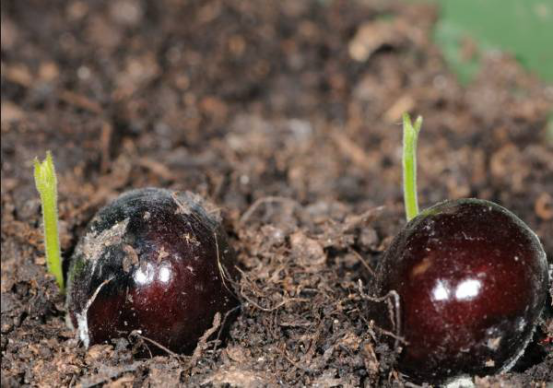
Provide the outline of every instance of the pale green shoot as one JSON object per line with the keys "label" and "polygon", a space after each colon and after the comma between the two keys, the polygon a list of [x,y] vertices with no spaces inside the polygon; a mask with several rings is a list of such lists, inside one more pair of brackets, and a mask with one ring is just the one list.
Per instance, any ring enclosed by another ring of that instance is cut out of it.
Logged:
{"label": "pale green shoot", "polygon": [[407,221],[409,221],[418,215],[419,211],[417,193],[417,167],[416,152],[418,136],[422,125],[422,116],[417,117],[414,126],[408,113],[404,113],[403,118],[403,188],[405,208]]}
{"label": "pale green shoot", "polygon": [[64,281],[62,271],[62,264],[59,237],[58,228],[57,196],[57,180],[53,161],[51,153],[48,150],[45,161],[41,162],[35,157],[34,164],[34,175],[36,187],[40,195],[42,206],[45,247],[47,267],[49,271],[55,278],[62,293],[64,289]]}

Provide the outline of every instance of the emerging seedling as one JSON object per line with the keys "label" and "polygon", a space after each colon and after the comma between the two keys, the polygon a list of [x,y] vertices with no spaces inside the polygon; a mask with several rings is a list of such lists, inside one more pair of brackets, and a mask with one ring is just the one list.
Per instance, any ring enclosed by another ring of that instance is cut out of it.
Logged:
{"label": "emerging seedling", "polygon": [[52,156],[50,152],[47,152],[46,159],[40,163],[37,157],[34,161],[34,172],[35,184],[40,196],[42,205],[43,223],[45,245],[46,259],[48,271],[54,276],[61,291],[64,292],[64,280],[62,271],[61,256],[58,228],[57,195],[57,179]]}
{"label": "emerging seedling", "polygon": [[[443,383],[462,376],[486,375],[509,370],[524,351],[531,338],[545,304],[548,280],[546,255],[536,234],[514,214],[497,204],[479,199],[463,199],[440,202],[417,215],[415,146],[422,121],[420,117],[413,126],[408,115],[404,115],[404,192],[408,225],[396,236],[377,269],[377,285],[380,296],[396,290],[400,298],[401,336],[406,342],[399,361],[399,370],[416,382]],[[384,325],[389,324],[388,313],[377,313],[379,321]]]}
{"label": "emerging seedling", "polygon": [[416,185],[417,183],[417,173],[416,150],[419,132],[422,126],[422,117],[420,116],[417,118],[414,125],[412,123],[409,115],[403,115],[403,156],[402,160],[403,166],[403,175],[404,201],[407,221],[409,221],[418,215],[419,211]]}
{"label": "emerging seedling", "polygon": [[[68,276],[66,304],[69,320],[86,347],[116,338],[138,334],[155,346],[150,349],[151,353],[174,352],[186,352],[194,348],[200,338],[218,318],[223,317],[239,304],[231,290],[233,279],[236,274],[234,253],[215,213],[206,210],[204,201],[196,195],[154,188],[128,191],[99,211],[90,223],[84,235],[80,240],[71,259]],[[48,269],[56,278],[60,289],[64,290],[58,232],[56,178],[52,157],[49,152],[44,162],[35,161],[35,180],[42,202]]]}

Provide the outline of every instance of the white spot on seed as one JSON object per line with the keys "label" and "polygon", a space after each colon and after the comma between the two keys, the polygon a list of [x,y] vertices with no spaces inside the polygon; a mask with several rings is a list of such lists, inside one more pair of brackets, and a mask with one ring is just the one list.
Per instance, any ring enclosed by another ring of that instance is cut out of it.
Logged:
{"label": "white spot on seed", "polygon": [[479,280],[473,279],[469,279],[460,283],[457,287],[455,294],[456,299],[461,300],[470,300],[475,298],[479,293],[482,284]]}
{"label": "white spot on seed", "polygon": [[89,309],[95,300],[97,296],[103,287],[112,280],[110,278],[99,285],[90,299],[87,300],[86,304],[80,313],[76,313],[77,327],[77,333],[78,337],[83,343],[86,349],[90,344],[90,340],[88,324],[87,315]]}
{"label": "white spot on seed", "polygon": [[168,283],[171,278],[171,272],[170,268],[164,266],[160,268],[159,275],[158,277],[160,281],[164,283]]}
{"label": "white spot on seed", "polygon": [[449,297],[449,290],[447,284],[440,280],[439,280],[436,285],[432,291],[432,295],[434,300],[438,301],[447,300]]}
{"label": "white spot on seed", "polygon": [[152,264],[150,263],[146,263],[145,267],[144,265],[140,266],[136,272],[134,273],[133,278],[136,283],[140,285],[143,285],[152,282],[153,279],[155,274],[153,273],[155,272]]}

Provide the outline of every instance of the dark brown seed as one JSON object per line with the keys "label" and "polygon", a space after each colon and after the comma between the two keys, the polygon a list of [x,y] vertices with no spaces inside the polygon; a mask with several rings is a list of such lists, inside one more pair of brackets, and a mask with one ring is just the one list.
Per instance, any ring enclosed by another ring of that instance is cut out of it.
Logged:
{"label": "dark brown seed", "polygon": [[[378,288],[381,296],[394,289],[399,295],[401,320],[400,334],[407,341],[400,356],[399,369],[413,380],[438,383],[463,375],[487,375],[509,369],[523,352],[531,337],[545,303],[548,281],[548,267],[545,253],[536,235],[516,216],[501,206],[484,200],[465,199],[454,201],[446,201],[428,209],[412,220],[394,240],[378,268]],[[388,313],[383,311],[378,321],[390,328]]]}
{"label": "dark brown seed", "polygon": [[79,332],[79,337],[87,346],[127,335],[136,330],[142,335],[175,352],[186,352],[192,349],[201,335],[211,327],[216,312],[224,315],[239,304],[230,290],[235,271],[235,257],[224,232],[215,216],[207,212],[199,198],[191,193],[175,193],[164,189],[148,188],[127,192],[99,211],[89,225],[72,258],[68,278],[67,308],[72,322]]}

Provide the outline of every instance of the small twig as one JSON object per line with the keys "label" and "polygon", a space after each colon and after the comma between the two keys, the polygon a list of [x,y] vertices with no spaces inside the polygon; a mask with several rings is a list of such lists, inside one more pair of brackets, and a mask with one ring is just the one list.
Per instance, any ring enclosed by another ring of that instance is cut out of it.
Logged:
{"label": "small twig", "polygon": [[355,250],[356,249],[351,248],[350,250],[359,260],[362,264],[368,271],[371,275],[372,277],[376,279],[376,273],[370,266],[362,256],[360,253]]}
{"label": "small twig", "polygon": [[[381,303],[385,301],[388,302],[388,309],[390,316],[390,321],[394,323],[396,334],[391,336],[395,339],[395,350],[397,351],[400,341],[405,343],[400,334],[401,332],[400,298],[399,294],[394,290],[389,291],[387,294],[381,297],[376,297],[370,296],[364,293],[363,288],[362,280],[358,280],[358,285],[359,293],[361,297],[372,302]],[[379,328],[380,331],[387,332],[383,329]],[[395,310],[395,316],[393,311]],[[393,302],[390,302],[391,299]],[[389,304],[393,303],[393,305]]]}
{"label": "small twig", "polygon": [[[250,284],[253,289],[255,286],[257,294],[263,297],[268,297],[271,295],[268,293],[264,293],[260,290],[257,287],[254,283],[254,282],[250,280],[246,272],[245,272],[240,268],[237,266],[235,266],[236,270],[240,273],[242,279],[243,279],[247,280]],[[240,288],[243,289],[243,287]]]}
{"label": "small twig", "polygon": [[[399,336],[396,334],[380,327],[376,325],[373,325],[372,327],[382,334],[395,339],[395,340],[400,342],[404,344],[405,345],[409,344],[408,343],[403,337]],[[397,346],[395,343],[394,345],[396,348],[396,353],[397,351]]]}
{"label": "small twig", "polygon": [[276,305],[270,308],[265,308],[261,306],[252,300],[248,297],[242,294],[241,296],[249,303],[251,304],[256,308],[261,310],[265,312],[273,312],[279,309],[288,303],[295,302],[309,302],[310,300],[311,299],[303,298],[287,298],[282,301]]}
{"label": "small twig", "polygon": [[[239,305],[237,306],[226,312],[226,313],[221,323],[217,336],[217,340],[219,343],[222,333],[223,329],[224,329],[228,318],[238,310],[241,309],[241,306]],[[214,349],[215,351],[217,348],[217,344]]]}
{"label": "small twig", "polygon": [[154,340],[143,335],[142,334],[140,330],[134,330],[128,335],[131,337],[137,337],[141,339],[145,340],[150,343],[172,356],[181,359],[185,358],[184,357],[172,351],[166,347]]}
{"label": "small twig", "polygon": [[102,126],[100,140],[102,157],[101,158],[101,169],[102,173],[106,174],[108,170],[110,162],[110,146],[112,139],[113,131],[113,127],[108,122],[104,122]]}
{"label": "small twig", "polygon": [[277,305],[270,308],[266,308],[261,306],[252,300],[243,293],[243,288],[241,288],[241,295],[245,300],[256,308],[262,311],[267,312],[272,312],[277,310],[286,304],[287,300],[284,300],[277,304]]}
{"label": "small twig", "polygon": [[207,341],[211,335],[217,331],[221,325],[221,316],[220,312],[217,312],[213,319],[212,327],[204,332],[204,333],[200,338],[196,347],[189,362],[190,368],[194,368],[201,356],[203,351],[207,348]]}

